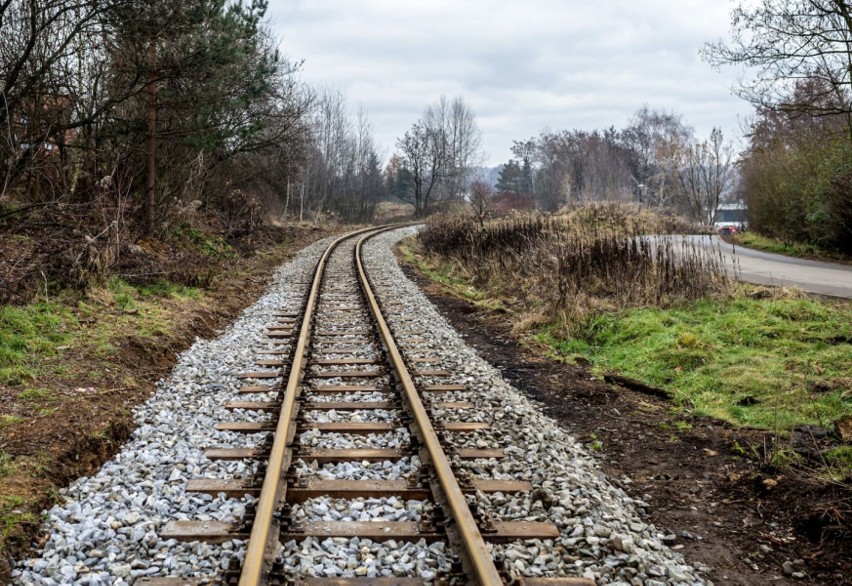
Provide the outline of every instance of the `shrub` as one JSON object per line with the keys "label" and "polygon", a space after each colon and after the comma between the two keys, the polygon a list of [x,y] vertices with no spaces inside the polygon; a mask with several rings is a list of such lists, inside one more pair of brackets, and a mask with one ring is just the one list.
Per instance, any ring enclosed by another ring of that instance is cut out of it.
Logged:
{"label": "shrub", "polygon": [[822,140],[818,141],[800,141],[789,145],[779,141],[761,150],[752,150],[742,164],[744,196],[748,204],[750,228],[766,236],[779,239],[786,244],[801,243],[813,245],[828,251],[852,254],[852,147],[847,140]]}
{"label": "shrub", "polygon": [[568,329],[576,327],[591,310],[612,309],[645,305],[664,305],[727,291],[730,285],[719,253],[690,239],[667,236],[652,238],[648,236],[649,230],[628,213],[607,205],[575,210],[558,216],[531,214],[496,220],[480,225],[473,217],[461,216],[432,218],[418,236],[425,253],[452,259],[471,275],[475,285],[500,291],[521,303],[526,309],[552,316],[561,316]]}

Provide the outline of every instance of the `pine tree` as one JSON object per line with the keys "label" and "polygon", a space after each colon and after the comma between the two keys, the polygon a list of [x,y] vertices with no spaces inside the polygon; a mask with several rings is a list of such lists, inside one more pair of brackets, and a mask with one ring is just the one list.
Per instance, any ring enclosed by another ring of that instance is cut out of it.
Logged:
{"label": "pine tree", "polygon": [[498,198],[504,202],[504,206],[514,209],[530,209],[532,205],[531,172],[528,165],[522,167],[516,160],[512,159],[501,168],[496,186]]}
{"label": "pine tree", "polygon": [[274,96],[275,82],[282,59],[263,36],[262,21],[267,5],[265,0],[252,0],[249,4],[219,0],[151,0],[122,6],[115,12],[115,42],[112,49],[116,85],[138,85],[138,100],[122,109],[115,121],[118,133],[144,133],[146,148],[145,223],[148,231],[153,230],[156,222],[156,204],[162,189],[158,182],[165,160],[172,169],[180,166],[182,152],[193,158],[205,153],[211,158],[220,159],[251,147],[251,141],[263,131],[270,119],[265,115]]}

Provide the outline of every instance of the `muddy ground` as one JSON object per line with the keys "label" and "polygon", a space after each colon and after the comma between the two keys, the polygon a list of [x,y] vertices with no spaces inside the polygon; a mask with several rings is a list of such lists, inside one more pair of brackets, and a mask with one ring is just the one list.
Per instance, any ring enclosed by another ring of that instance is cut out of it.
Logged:
{"label": "muddy ground", "polygon": [[849,515],[852,508],[852,487],[815,480],[803,471],[776,470],[761,463],[762,447],[773,440],[768,432],[738,429],[717,420],[672,414],[670,402],[652,395],[596,380],[586,368],[563,364],[546,357],[544,350],[520,344],[512,334],[504,315],[488,313],[459,298],[409,265],[405,269],[449,321],[484,358],[501,370],[506,378],[591,449],[599,452],[602,469],[631,496],[649,503],[648,520],[675,537],[671,545],[693,563],[699,562],[713,569],[708,576],[718,585],[795,584],[852,584],[852,535],[849,530]]}

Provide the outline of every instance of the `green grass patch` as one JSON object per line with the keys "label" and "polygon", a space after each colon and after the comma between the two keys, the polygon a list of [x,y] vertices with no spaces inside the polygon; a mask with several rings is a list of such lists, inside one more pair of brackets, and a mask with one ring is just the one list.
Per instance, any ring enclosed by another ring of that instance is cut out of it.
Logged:
{"label": "green grass patch", "polygon": [[18,416],[6,414],[2,414],[4,415],[0,415],[0,430],[19,424],[23,422],[22,418]]}
{"label": "green grass patch", "polygon": [[136,287],[139,296],[143,299],[171,297],[172,298],[197,299],[201,297],[201,292],[198,288],[186,286],[163,279],[159,279],[153,283],[143,286]]}
{"label": "green grass patch", "polygon": [[[144,285],[135,285],[119,278],[111,278],[105,288],[78,302],[75,311],[82,320],[96,325],[86,330],[83,343],[86,353],[97,358],[105,365],[109,364],[120,351],[119,342],[131,337],[151,340],[168,337],[173,334],[174,311],[184,304],[203,298],[202,292],[198,289],[163,280]],[[97,369],[76,369],[74,375],[97,384],[105,378],[104,373]],[[53,374],[61,374],[56,370],[64,366],[54,366]],[[164,304],[165,299],[178,302]]]}
{"label": "green grass patch", "polygon": [[560,340],[555,326],[540,331],[535,337],[559,355],[570,356],[580,354],[589,358],[598,370],[616,370],[627,376],[672,391],[679,403],[692,405],[694,414],[713,416],[739,424],[772,429],[783,429],[802,424],[830,425],[833,420],[852,411],[852,344],[852,305],[833,305],[810,299],[761,300],[737,298],[726,300],[706,300],[667,310],[652,308],[637,309],[591,317],[584,326],[578,339]]}
{"label": "green grass patch", "polygon": [[38,516],[30,512],[26,511],[26,503],[23,498],[15,496],[5,496],[0,499],[0,543],[5,543],[14,535],[21,531],[21,525],[28,523],[39,523]]}
{"label": "green grass patch", "polygon": [[0,478],[3,478],[9,476],[14,472],[15,468],[14,462],[9,454],[4,451],[0,450]]}
{"label": "green grass patch", "polygon": [[122,279],[118,278],[111,278],[107,284],[107,290],[111,293],[113,302],[117,308],[123,311],[131,311],[137,308],[135,301],[138,295],[135,288]]}
{"label": "green grass patch", "polygon": [[107,289],[111,295],[112,301],[117,308],[124,311],[138,310],[140,301],[149,300],[155,300],[159,298],[183,298],[196,299],[200,297],[199,289],[182,285],[165,279],[158,279],[154,282],[143,285],[134,285],[120,278],[114,277],[108,282]]}
{"label": "green grass patch", "polygon": [[822,258],[840,260],[848,259],[850,258],[835,252],[827,251],[811,244],[795,242],[787,242],[774,238],[761,235],[752,231],[748,231],[736,235],[733,240],[735,244],[767,252],[802,258]]}
{"label": "green grass patch", "polygon": [[852,446],[844,445],[829,450],[825,455],[826,462],[829,468],[836,476],[839,481],[845,478],[852,477]]}
{"label": "green grass patch", "polygon": [[18,399],[30,402],[39,403],[49,403],[55,400],[55,397],[50,389],[32,388],[21,392],[18,395]]}
{"label": "green grass patch", "polygon": [[36,377],[38,372],[38,361],[43,358],[57,354],[57,348],[69,342],[71,329],[77,325],[77,320],[68,308],[58,303],[37,303],[22,307],[4,305],[0,306],[0,384],[11,386],[18,386]]}
{"label": "green grass patch", "polygon": [[769,460],[772,466],[781,469],[786,469],[796,464],[800,464],[804,458],[793,449],[784,447],[776,450],[771,454]]}
{"label": "green grass patch", "polygon": [[[104,359],[114,356],[118,351],[115,340],[126,338],[128,334],[151,338],[169,334],[171,330],[169,311],[162,308],[162,299],[168,299],[180,302],[202,298],[202,293],[197,289],[162,280],[146,285],[133,285],[120,278],[111,278],[104,288],[92,291],[85,299],[77,295],[60,297],[50,302],[38,302],[23,306],[0,305],[0,385],[15,387],[29,386],[46,376],[84,375],[86,372],[75,373],[73,366],[54,359],[60,356],[63,350],[73,347]],[[45,400],[40,391],[25,389],[18,397],[24,400],[36,402]],[[94,379],[102,378],[100,373],[96,373]]]}

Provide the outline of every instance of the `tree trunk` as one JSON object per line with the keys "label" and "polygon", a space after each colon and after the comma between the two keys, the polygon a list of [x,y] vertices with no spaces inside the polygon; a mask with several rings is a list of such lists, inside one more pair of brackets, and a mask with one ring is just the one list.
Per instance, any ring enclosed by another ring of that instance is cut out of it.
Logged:
{"label": "tree trunk", "polygon": [[284,216],[286,219],[289,215],[290,197],[291,181],[288,173],[286,188],[286,195],[284,209]]}
{"label": "tree trunk", "polygon": [[149,80],[146,90],[148,107],[147,124],[146,158],[147,166],[145,208],[145,231],[149,234],[154,231],[155,219],[157,172],[156,165],[156,141],[157,119],[157,88],[156,67],[157,57],[156,36],[150,40],[148,52],[149,66]]}

